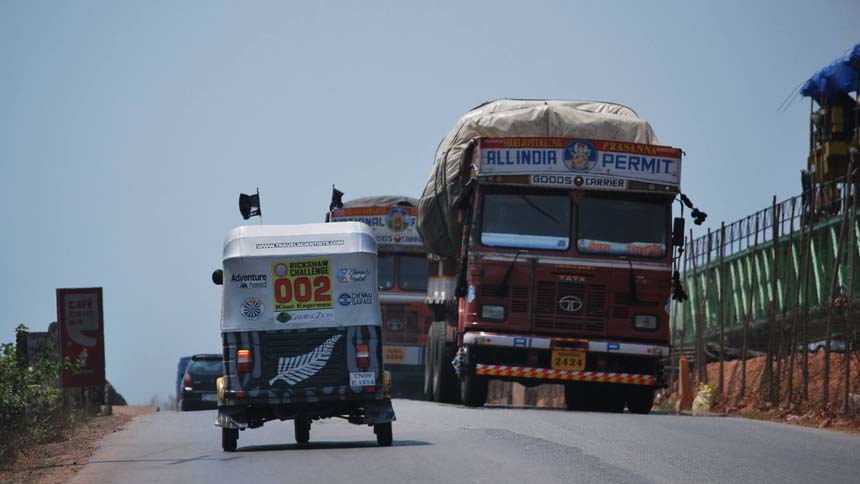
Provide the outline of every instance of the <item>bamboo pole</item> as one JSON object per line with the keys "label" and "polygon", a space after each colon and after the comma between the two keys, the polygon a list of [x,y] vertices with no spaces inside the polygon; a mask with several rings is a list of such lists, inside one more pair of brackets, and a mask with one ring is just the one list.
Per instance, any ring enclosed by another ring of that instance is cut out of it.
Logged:
{"label": "bamboo pole", "polygon": [[701,327],[698,338],[699,352],[702,358],[702,363],[698,366],[700,382],[708,383],[707,366],[704,348],[704,333],[708,322],[707,315],[707,305],[709,302],[710,290],[711,286],[709,274],[711,267],[712,234],[709,227],[707,231],[706,261],[703,271],[704,280],[703,285],[702,313]]}
{"label": "bamboo pole", "polygon": [[776,202],[777,197],[774,195],[772,201],[772,253],[771,276],[771,300],[768,309],[768,346],[766,364],[766,375],[769,401],[774,405],[778,404],[779,393],[778,389],[779,385],[779,375],[774,372],[774,364],[773,360],[778,350],[778,344],[779,340],[777,328],[776,315],[778,300],[778,264],[780,213],[780,209]]}
{"label": "bamboo pole", "polygon": [[752,320],[753,306],[753,299],[755,294],[756,262],[758,243],[759,221],[759,213],[756,213],[755,220],[754,244],[751,256],[751,268],[749,278],[749,297],[747,310],[743,325],[741,365],[741,386],[739,396],[740,399],[745,398],[746,388],[746,362],[748,354],[748,334],[750,325]]}
{"label": "bamboo pole", "polygon": [[808,390],[809,372],[808,357],[809,335],[810,289],[810,282],[811,274],[814,269],[811,266],[813,261],[811,256],[813,231],[815,222],[818,193],[818,189],[816,181],[812,173],[809,174],[813,181],[811,190],[812,192],[810,210],[810,214],[808,222],[806,244],[806,264],[804,276],[804,297],[802,327],[802,368],[801,399],[804,401],[808,400]]}
{"label": "bamboo pole", "polygon": [[[794,226],[794,222],[796,203],[796,198],[791,198],[790,201],[791,208],[789,222],[789,226],[788,241],[786,249],[785,262],[785,277],[783,290],[782,319],[780,326],[780,334],[781,338],[780,349],[777,361],[777,372],[782,378],[783,361],[787,351],[791,353],[794,342],[791,338],[786,342],[786,325],[788,316],[789,296],[789,289],[791,285],[792,265],[792,261],[794,250],[793,246]],[[787,376],[790,396],[790,387],[793,381],[792,374],[793,366],[790,366]]]}
{"label": "bamboo pole", "polygon": [[692,248],[692,252],[690,256],[693,273],[693,292],[696,298],[693,303],[697,305],[692,322],[694,326],[694,337],[695,341],[694,350],[694,363],[696,367],[694,373],[698,380],[699,372],[699,367],[701,363],[701,358],[699,351],[700,326],[699,322],[702,316],[698,308],[700,296],[698,289],[698,276],[696,259],[697,255],[697,249],[695,241],[693,237],[692,229],[690,229],[690,236]]}
{"label": "bamboo pole", "polygon": [[843,413],[848,414],[850,410],[850,366],[854,337],[854,300],[855,278],[855,263],[857,251],[856,222],[857,200],[857,185],[856,180],[852,180],[851,187],[851,197],[850,234],[849,253],[851,254],[849,264],[849,284],[848,293],[847,316],[845,319],[845,335],[843,338],[845,346],[845,350],[843,364],[844,393],[843,398]]}
{"label": "bamboo pole", "polygon": [[724,373],[725,351],[725,323],[724,307],[725,285],[725,279],[724,275],[725,269],[724,261],[725,251],[725,223],[722,221],[720,231],[719,274],[719,292],[718,296],[719,302],[718,310],[719,328],[719,349],[720,353],[718,387],[718,394],[722,396],[724,391]]}
{"label": "bamboo pole", "polygon": [[[834,264],[829,291],[828,314],[825,325],[825,336],[824,359],[823,376],[824,382],[822,394],[822,409],[827,411],[829,403],[830,365],[831,342],[832,338],[833,321],[837,314],[839,308],[836,302],[836,288],[841,260],[842,250],[844,243],[845,231],[848,219],[848,200],[847,193],[844,193],[842,208],[842,218],[835,256]],[[849,161],[845,190],[847,192],[848,188],[853,182],[853,160]]]}

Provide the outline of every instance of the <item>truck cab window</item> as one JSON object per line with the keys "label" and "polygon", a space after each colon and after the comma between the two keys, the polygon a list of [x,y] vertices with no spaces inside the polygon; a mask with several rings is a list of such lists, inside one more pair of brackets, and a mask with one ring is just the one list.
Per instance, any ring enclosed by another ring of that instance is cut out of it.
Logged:
{"label": "truck cab window", "polygon": [[378,255],[378,281],[379,289],[384,290],[392,290],[395,286],[395,255]]}
{"label": "truck cab window", "polygon": [[421,255],[402,255],[399,257],[398,280],[398,286],[401,290],[412,291],[426,291],[429,277],[427,256]]}
{"label": "truck cab window", "polygon": [[585,196],[579,203],[577,209],[577,248],[581,253],[650,257],[663,257],[666,253],[668,214],[666,202],[657,200],[632,200],[591,194]]}
{"label": "truck cab window", "polygon": [[571,201],[567,194],[550,195],[546,194],[488,194],[483,197],[481,243],[487,246],[554,250],[568,250],[570,243],[570,223]]}

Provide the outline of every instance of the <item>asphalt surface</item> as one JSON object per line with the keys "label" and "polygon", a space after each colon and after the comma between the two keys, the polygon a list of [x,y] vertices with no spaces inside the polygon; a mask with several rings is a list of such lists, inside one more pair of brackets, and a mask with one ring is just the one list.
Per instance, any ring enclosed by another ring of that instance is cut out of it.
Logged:
{"label": "asphalt surface", "polygon": [[475,409],[408,400],[395,400],[394,447],[378,448],[371,427],[351,425],[339,419],[314,423],[309,444],[303,448],[294,443],[292,422],[271,422],[262,428],[240,432],[239,449],[234,454],[220,451],[220,430],[213,426],[215,411],[181,413],[165,412],[138,417],[123,431],[107,436],[90,462],[73,478],[72,483],[285,483],[520,483],[719,483],[857,483],[860,458],[860,436],[787,425],[732,418],[679,416],[659,413],[646,416],[513,408]]}

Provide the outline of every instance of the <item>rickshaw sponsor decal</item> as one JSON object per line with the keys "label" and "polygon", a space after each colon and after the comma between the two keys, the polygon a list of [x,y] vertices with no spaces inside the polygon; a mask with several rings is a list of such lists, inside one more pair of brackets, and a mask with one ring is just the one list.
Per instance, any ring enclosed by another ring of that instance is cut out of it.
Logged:
{"label": "rickshaw sponsor decal", "polygon": [[[279,358],[278,367],[278,374],[268,382],[270,386],[278,381],[282,381],[289,385],[294,385],[318,373],[326,364],[329,360],[337,342],[341,338],[342,334],[336,334],[326,340],[310,352],[300,355],[289,357],[283,357]],[[349,379],[352,380],[352,372]]]}
{"label": "rickshaw sponsor decal", "polygon": [[366,280],[368,274],[368,270],[364,269],[346,268],[342,268],[337,270],[336,276],[339,281],[343,283],[358,282],[362,282]]}
{"label": "rickshaw sponsor decal", "polygon": [[274,298],[274,305],[273,309],[275,313],[296,311],[333,309],[331,270],[331,263],[329,259],[312,259],[308,260],[278,262],[272,263]]}
{"label": "rickshaw sponsor decal", "polygon": [[261,289],[267,287],[268,276],[265,274],[233,274],[231,277],[231,281],[236,287],[246,289]]}
{"label": "rickshaw sponsor decal", "polygon": [[241,312],[244,318],[250,320],[254,320],[258,319],[263,312],[264,307],[262,302],[258,298],[254,297],[249,298],[245,299],[241,306]]}
{"label": "rickshaw sponsor decal", "polygon": [[341,293],[338,298],[339,304],[343,306],[356,305],[369,305],[373,303],[373,295],[371,292],[363,291],[364,292]]}
{"label": "rickshaw sponsor decal", "polygon": [[291,313],[285,313],[290,315],[290,321],[296,322],[307,321],[332,321],[335,319],[334,314],[330,311],[302,311],[304,312]]}
{"label": "rickshaw sponsor decal", "polygon": [[255,245],[256,249],[272,249],[295,248],[305,248],[337,246],[343,246],[346,242],[341,239],[337,240],[313,241],[280,242],[276,243],[260,243]]}

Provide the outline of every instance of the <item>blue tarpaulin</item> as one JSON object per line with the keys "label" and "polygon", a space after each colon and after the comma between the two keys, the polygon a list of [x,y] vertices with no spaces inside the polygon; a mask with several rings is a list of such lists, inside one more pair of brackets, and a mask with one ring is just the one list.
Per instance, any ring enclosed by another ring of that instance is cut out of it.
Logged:
{"label": "blue tarpaulin", "polygon": [[821,104],[823,98],[826,97],[831,99],[840,92],[849,93],[858,90],[858,76],[860,76],[860,43],[857,43],[848,53],[817,72],[804,83],[800,91],[801,95],[805,97],[811,97]]}

